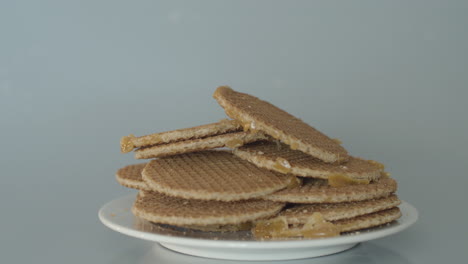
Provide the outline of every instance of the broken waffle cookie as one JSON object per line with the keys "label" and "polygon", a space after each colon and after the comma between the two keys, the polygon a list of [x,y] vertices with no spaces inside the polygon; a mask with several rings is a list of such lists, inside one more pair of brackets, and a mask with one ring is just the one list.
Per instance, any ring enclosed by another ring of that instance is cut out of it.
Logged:
{"label": "broken waffle cookie", "polygon": [[216,89],[213,96],[224,109],[227,115],[243,124],[244,130],[254,131],[260,131],[288,145],[295,150],[299,150],[319,159],[329,163],[346,161],[348,157],[347,151],[339,144],[334,140],[292,115],[268,102],[259,99],[249,94],[237,92],[226,86],[221,86]]}

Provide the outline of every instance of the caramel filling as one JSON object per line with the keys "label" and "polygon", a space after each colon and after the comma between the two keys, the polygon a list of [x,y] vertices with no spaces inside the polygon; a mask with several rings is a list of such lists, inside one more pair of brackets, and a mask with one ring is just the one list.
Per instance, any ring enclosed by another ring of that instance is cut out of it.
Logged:
{"label": "caramel filling", "polygon": [[229,129],[233,126],[235,126],[237,129],[240,128],[240,124],[236,120],[232,120],[228,119],[224,118],[226,119],[221,119],[219,122],[219,127],[223,129]]}
{"label": "caramel filling", "polygon": [[290,189],[302,186],[303,180],[300,178],[293,175],[292,174],[291,179],[289,185],[285,188]]}
{"label": "caramel filling", "polygon": [[238,114],[234,111],[232,111],[225,109],[226,114],[230,117],[234,119],[241,127],[242,125],[243,130],[247,132],[248,131],[254,133],[259,131],[255,122],[254,121],[250,122],[242,122],[241,119]]}
{"label": "caramel filling", "polygon": [[337,236],[341,233],[339,227],[330,222],[326,221],[320,213],[317,212],[312,214],[312,215],[304,225],[302,229],[302,233],[303,237],[308,238],[320,238]]}
{"label": "caramel filling", "polygon": [[267,220],[262,220],[257,222],[252,230],[253,235],[257,238],[262,239],[268,239],[277,237],[281,237],[284,232],[288,230],[288,224],[285,218],[283,217],[279,217]]}
{"label": "caramel filling", "polygon": [[333,174],[335,175],[330,175],[328,178],[328,185],[334,187],[342,187],[350,185],[369,184],[370,182],[369,180],[365,179],[354,179],[348,176],[341,174]]}
{"label": "caramel filling", "polygon": [[240,123],[239,118],[237,117],[239,117],[235,111],[231,111],[227,109],[225,109],[225,113],[230,117],[234,119]]}
{"label": "caramel filling", "polygon": [[226,142],[226,146],[230,148],[235,148],[243,145],[245,143],[240,139],[233,139],[231,140],[230,140]]}
{"label": "caramel filling", "polygon": [[275,139],[279,139],[279,132],[275,130],[271,131],[272,133],[269,135],[271,136]]}
{"label": "caramel filling", "polygon": [[133,150],[135,146],[134,147],[133,140],[136,137],[132,134],[128,135],[130,136],[125,136],[121,138],[120,142],[121,150],[122,153],[127,153]]}
{"label": "caramel filling", "polygon": [[249,122],[241,123],[242,126],[244,131],[248,132],[255,133],[259,131],[257,128],[256,124],[253,120],[252,122]]}
{"label": "caramel filling", "polygon": [[278,157],[275,162],[273,166],[274,169],[282,173],[286,174],[290,172],[291,170],[291,166],[289,162],[285,159],[284,158]]}
{"label": "caramel filling", "polygon": [[293,238],[297,237],[308,238],[320,238],[338,236],[340,233],[340,229],[335,225],[325,220],[320,213],[316,212],[311,215],[305,224],[301,227],[291,227],[289,226],[285,217],[277,217],[272,219],[259,221],[257,222],[252,230],[253,235],[257,238],[261,239],[282,238]]}
{"label": "caramel filling", "polygon": [[291,149],[293,150],[297,150],[299,146],[300,145],[296,142],[292,142],[290,146]]}
{"label": "caramel filling", "polygon": [[244,123],[243,125],[242,123],[243,129],[243,130],[247,132],[248,131],[250,130],[250,123]]}

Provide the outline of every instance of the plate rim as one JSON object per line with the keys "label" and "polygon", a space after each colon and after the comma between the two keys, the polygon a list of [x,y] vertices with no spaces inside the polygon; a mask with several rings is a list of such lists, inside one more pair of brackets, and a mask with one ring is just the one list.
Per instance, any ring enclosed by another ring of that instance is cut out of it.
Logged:
{"label": "plate rim", "polygon": [[[196,247],[225,248],[239,248],[260,249],[269,248],[273,249],[278,248],[299,248],[324,247],[348,244],[353,243],[358,243],[384,237],[401,232],[415,223],[419,219],[419,214],[416,208],[402,199],[399,207],[402,213],[402,217],[396,221],[400,224],[362,233],[345,236],[341,236],[328,238],[297,240],[275,241],[249,241],[227,240],[216,240],[200,238],[193,238],[177,236],[171,236],[141,231],[118,224],[106,215],[106,210],[117,203],[128,202],[128,200],[134,201],[136,195],[130,194],[112,200],[103,205],[98,212],[98,216],[101,222],[109,228],[115,231],[129,236],[160,243],[165,243],[182,245]],[[127,210],[122,214],[132,214],[131,210]]]}

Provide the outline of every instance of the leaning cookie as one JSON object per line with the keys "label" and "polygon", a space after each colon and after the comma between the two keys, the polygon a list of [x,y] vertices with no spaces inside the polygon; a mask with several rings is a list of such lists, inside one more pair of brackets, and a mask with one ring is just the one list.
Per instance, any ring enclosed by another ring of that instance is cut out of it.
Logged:
{"label": "leaning cookie", "polygon": [[329,163],[346,161],[348,157],[347,151],[339,144],[334,140],[292,115],[270,103],[248,94],[235,91],[229,87],[225,86],[221,86],[216,89],[213,96],[224,109],[227,115],[243,124],[244,130],[255,131],[260,131],[288,145],[293,149],[297,149],[321,160]]}

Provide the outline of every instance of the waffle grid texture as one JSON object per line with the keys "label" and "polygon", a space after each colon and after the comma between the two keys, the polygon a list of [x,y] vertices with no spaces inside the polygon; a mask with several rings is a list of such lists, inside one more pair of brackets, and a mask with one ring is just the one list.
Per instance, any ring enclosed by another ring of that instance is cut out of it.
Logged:
{"label": "waffle grid texture", "polygon": [[164,144],[160,144],[151,146],[143,147],[135,150],[135,159],[145,159],[168,156],[199,151],[216,148],[227,147],[231,141],[236,141],[239,145],[267,139],[267,136],[261,133],[250,133],[240,131],[242,132],[234,132],[218,135],[210,136],[205,138],[191,139]]}
{"label": "waffle grid texture", "polygon": [[237,131],[241,131],[242,129],[240,125],[237,121],[225,119],[219,122],[203,125],[187,128],[146,135],[138,137],[131,135],[122,138],[120,143],[122,152],[129,152],[135,148],[139,148],[158,144],[162,144],[184,140],[195,139]]}
{"label": "waffle grid texture", "polygon": [[232,153],[225,151],[214,151],[203,151],[156,159],[149,162],[142,172],[142,178],[152,190],[172,196],[189,199],[229,201],[249,199],[266,195],[284,188],[290,183],[293,178],[279,173],[256,167],[255,165],[236,157]]}
{"label": "waffle grid texture", "polygon": [[123,186],[130,188],[141,190],[150,190],[146,184],[142,179],[142,175],[141,174],[143,170],[147,163],[141,163],[139,164],[134,164],[126,166],[117,170],[116,174],[116,178],[117,182]]}
{"label": "waffle grid texture", "polygon": [[318,212],[323,216],[325,220],[332,221],[356,217],[392,208],[398,206],[401,202],[396,195],[391,195],[391,196],[378,199],[374,199],[356,202],[348,202],[329,204],[304,204],[294,205],[283,210],[279,215],[285,217],[289,224],[304,224],[312,215],[314,213]]}
{"label": "waffle grid texture", "polygon": [[291,168],[289,173],[299,176],[326,179],[331,175],[340,174],[356,179],[376,180],[381,176],[382,168],[376,164],[363,159],[349,156],[348,161],[338,164],[334,164],[326,163],[301,151],[293,150],[288,146],[282,143],[267,141],[259,141],[239,147],[233,150],[234,155],[253,163],[257,166],[280,172],[276,167],[277,159],[281,158],[285,160],[290,164]]}
{"label": "waffle grid texture", "polygon": [[272,194],[262,197],[268,200],[295,203],[335,203],[359,201],[374,199],[389,196],[397,190],[397,184],[394,179],[387,177],[383,177],[377,181],[361,185],[352,185],[340,187],[332,187],[327,184],[328,181],[309,178],[306,178],[302,186],[281,190]]}
{"label": "waffle grid texture", "polygon": [[349,232],[378,226],[386,224],[396,220],[401,217],[401,210],[397,207],[393,207],[393,208],[376,212],[374,213],[358,216],[353,218],[331,221],[340,228],[341,232]]}
{"label": "waffle grid texture", "polygon": [[198,225],[202,226],[211,225],[221,225],[238,224],[275,215],[283,208],[284,203],[273,202],[256,199],[249,200],[228,202],[216,201],[208,201],[178,198],[169,196],[155,192],[144,192],[139,194],[132,208],[132,212],[137,216],[151,222],[175,225]]}
{"label": "waffle grid texture", "polygon": [[331,163],[344,161],[348,159],[347,151],[343,147],[333,140],[316,129],[310,126],[298,118],[275,106],[270,103],[248,94],[237,92],[226,86],[221,86],[216,89],[213,96],[224,109],[227,115],[232,118],[239,121],[243,124],[250,124],[250,127],[265,133],[282,142],[319,159]]}

